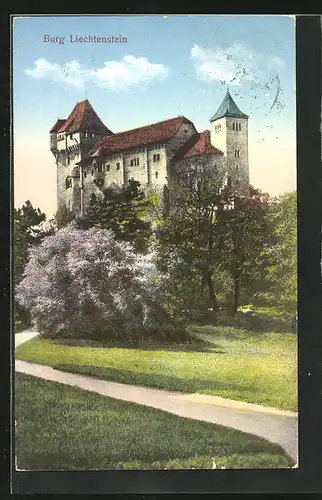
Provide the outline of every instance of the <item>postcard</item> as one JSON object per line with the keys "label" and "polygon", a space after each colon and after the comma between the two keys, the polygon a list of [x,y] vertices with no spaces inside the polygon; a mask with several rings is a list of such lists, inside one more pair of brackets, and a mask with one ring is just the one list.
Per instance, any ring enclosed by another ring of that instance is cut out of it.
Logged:
{"label": "postcard", "polygon": [[122,471],[238,469],[289,469],[298,467],[297,396],[297,237],[295,20],[293,16],[149,15],[127,16],[40,16],[13,18],[14,236],[14,322],[15,364],[14,425],[15,467],[16,471]]}

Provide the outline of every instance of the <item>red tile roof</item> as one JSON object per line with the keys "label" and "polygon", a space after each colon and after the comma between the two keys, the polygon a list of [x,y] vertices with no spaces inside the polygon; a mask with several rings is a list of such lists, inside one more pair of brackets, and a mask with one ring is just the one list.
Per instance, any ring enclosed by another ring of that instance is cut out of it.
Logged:
{"label": "red tile roof", "polygon": [[206,129],[206,131],[196,134],[190,139],[186,143],[178,152],[175,157],[175,161],[179,161],[188,158],[192,157],[217,154],[222,156],[223,152],[222,151],[211,145],[210,136],[210,131]]}
{"label": "red tile roof", "polygon": [[110,134],[112,133],[103,123],[100,119],[87,99],[83,101],[78,103],[77,103],[69,116],[60,127],[56,132],[60,133],[64,132],[73,133],[81,131],[83,132],[85,131],[98,132],[106,134]]}
{"label": "red tile roof", "polygon": [[93,156],[102,155],[125,150],[154,143],[166,143],[173,137],[183,123],[188,123],[193,125],[192,122],[183,116],[173,118],[145,126],[122,132],[111,135],[99,141],[89,153]]}
{"label": "red tile roof", "polygon": [[58,119],[53,127],[51,128],[50,133],[52,133],[57,132],[62,125],[66,120],[67,119]]}

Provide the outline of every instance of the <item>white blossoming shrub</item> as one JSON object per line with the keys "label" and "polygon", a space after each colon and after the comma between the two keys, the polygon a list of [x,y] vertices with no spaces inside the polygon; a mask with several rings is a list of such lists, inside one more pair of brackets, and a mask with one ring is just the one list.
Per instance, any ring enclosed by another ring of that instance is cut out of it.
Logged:
{"label": "white blossoming shrub", "polygon": [[116,241],[112,232],[96,228],[81,230],[72,224],[45,238],[40,245],[31,249],[23,278],[16,290],[17,301],[31,313],[31,317],[39,330],[49,336],[73,336],[91,338],[103,338],[124,341],[136,341],[151,338],[157,340],[182,340],[185,336],[184,330],[172,321],[161,306],[162,289],[153,254],[137,255],[128,243]]}

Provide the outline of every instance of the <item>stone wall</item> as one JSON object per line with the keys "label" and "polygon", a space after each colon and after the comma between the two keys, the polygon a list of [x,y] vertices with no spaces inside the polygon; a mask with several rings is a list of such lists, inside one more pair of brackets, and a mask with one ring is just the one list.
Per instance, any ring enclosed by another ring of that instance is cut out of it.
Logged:
{"label": "stone wall", "polygon": [[227,158],[227,162],[232,180],[237,181],[241,184],[249,184],[249,170],[248,147],[248,119],[242,118],[225,117],[215,121],[211,125],[211,142],[213,146],[223,151]]}

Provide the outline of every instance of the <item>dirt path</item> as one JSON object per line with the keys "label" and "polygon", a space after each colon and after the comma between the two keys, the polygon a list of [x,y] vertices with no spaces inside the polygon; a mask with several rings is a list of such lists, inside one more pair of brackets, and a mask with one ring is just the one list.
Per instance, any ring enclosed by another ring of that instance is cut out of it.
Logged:
{"label": "dirt path", "polygon": [[23,361],[16,359],[16,371],[79,388],[114,398],[131,402],[151,407],[184,417],[213,423],[243,431],[266,439],[282,446],[289,456],[298,462],[297,451],[297,414],[272,408],[211,396],[195,394],[185,394],[181,393],[130,385],[96,379],[88,376],[78,375],[56,370],[51,367]]}

